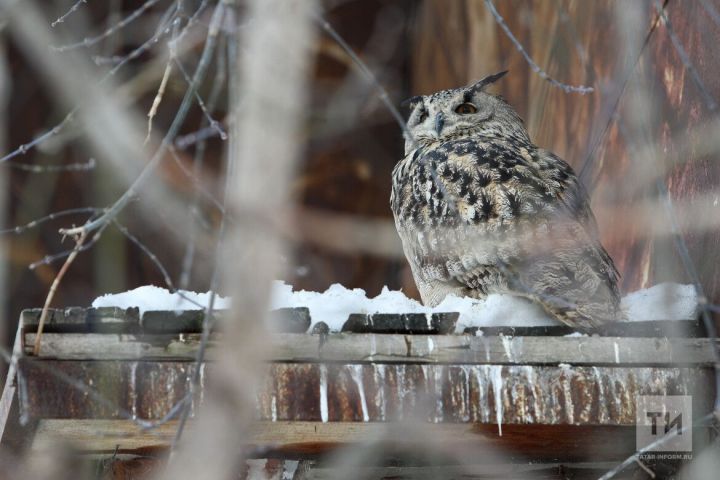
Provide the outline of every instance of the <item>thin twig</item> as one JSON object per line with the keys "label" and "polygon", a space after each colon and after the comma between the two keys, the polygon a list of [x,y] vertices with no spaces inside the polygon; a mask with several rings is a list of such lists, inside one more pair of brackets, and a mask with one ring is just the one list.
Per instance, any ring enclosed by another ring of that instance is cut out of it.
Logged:
{"label": "thin twig", "polygon": [[87,162],[81,163],[76,163],[61,165],[36,165],[13,162],[6,162],[1,165],[36,174],[52,173],[63,172],[77,172],[94,170],[97,164],[96,160],[94,158],[90,158]]}
{"label": "thin twig", "polygon": [[[388,93],[372,72],[349,45],[332,26],[331,24],[320,15],[316,14],[315,19],[323,29],[346,53],[364,76],[379,92],[379,98],[391,114],[400,127],[405,136],[412,145],[416,145],[414,137],[408,128],[404,119],[400,113],[390,100]],[[436,170],[425,159],[421,154],[419,161],[430,173],[433,182],[446,200],[450,211],[455,212],[457,211],[456,207],[455,196],[447,191],[444,183],[440,180]]]}
{"label": "thin twig", "polygon": [[158,269],[163,277],[163,281],[174,294],[176,290],[170,277],[167,270],[157,256],[142,242],[135,236],[123,225],[114,219],[112,222],[120,232],[141,250],[151,261]]}
{"label": "thin twig", "polygon": [[[195,216],[198,211],[201,194],[208,196],[199,179],[199,175],[202,170],[207,143],[205,138],[198,132],[193,132],[192,143],[197,142],[194,153],[192,172],[186,170],[176,153],[172,149],[173,157],[183,171],[196,185],[192,202],[189,209],[191,222],[187,234],[187,239],[182,260],[182,266],[178,282],[181,289],[187,289],[190,283],[196,248],[196,240],[198,233],[198,223]],[[229,52],[227,44],[227,36],[223,36],[219,41],[224,42],[217,51],[216,72],[208,99],[208,108],[213,111],[225,84],[227,83],[227,56]],[[218,132],[207,125],[207,117],[202,117],[200,125],[201,131],[205,130],[212,134]],[[212,195],[212,200],[219,208],[224,206]],[[233,37],[237,33],[233,33],[229,36]],[[220,211],[225,214],[224,208]],[[188,139],[188,135],[182,138]],[[176,145],[180,144],[179,140]]]}
{"label": "thin twig", "polygon": [[[0,158],[0,164],[1,164],[17,156],[23,155],[44,142],[48,139],[59,134],[72,120],[80,107],[76,106],[57,124],[31,141],[21,145],[11,152]],[[161,28],[149,39],[137,48],[121,58],[118,64],[104,75],[98,82],[98,85],[102,85],[118,72],[123,66],[133,59],[138,57],[159,41],[160,38],[168,32],[168,28]]]}
{"label": "thin twig", "polygon": [[656,478],[656,474],[646,465],[639,458],[635,458],[635,463],[637,463],[652,479]]}
{"label": "thin twig", "polygon": [[147,115],[148,119],[147,130],[147,135],[144,143],[147,144],[151,138],[153,121],[163,97],[166,87],[169,78],[172,70],[172,61],[168,60],[157,92],[150,109]]}
{"label": "thin twig", "polygon": [[665,6],[661,5],[659,0],[655,0],[654,5],[666,29],[671,41],[685,68],[691,75],[694,82],[700,91],[709,110],[713,111],[717,109],[718,105],[700,77],[698,72],[673,29],[666,11]]}
{"label": "thin twig", "polygon": [[[214,307],[217,289],[219,285],[221,257],[223,253],[222,244],[227,225],[227,217],[223,212],[218,234],[210,286],[210,297],[204,313],[201,338],[190,379],[192,397],[200,385],[200,375],[215,318],[214,313]],[[224,213],[225,207],[230,199],[231,183],[233,176],[235,156],[228,154],[226,158],[227,165],[225,174],[226,186],[223,197],[222,207]],[[185,426],[189,417],[191,404],[187,404],[183,408],[179,418],[178,426],[171,447],[171,452],[175,451],[184,432]],[[237,73],[235,66],[237,58],[236,37],[237,33],[232,31],[227,42],[228,55],[230,64],[230,71],[233,76]],[[233,15],[235,10],[230,9],[228,14]],[[240,101],[234,98],[230,101]],[[236,118],[232,121],[237,122]]]}
{"label": "thin twig", "polygon": [[[623,96],[632,75],[660,22],[660,16],[656,15],[645,37],[642,45],[635,59],[630,67],[626,71],[617,95],[609,112],[608,119],[601,133],[595,140],[585,158],[579,171],[578,178],[585,187],[590,195],[594,188],[594,182],[588,176],[591,172],[591,168],[598,148],[603,142],[616,118],[616,113],[620,105],[620,101]],[[664,0],[666,4],[670,0]]]}
{"label": "thin twig", "polygon": [[[202,98],[196,90],[195,94],[196,100],[202,112],[208,121],[210,128],[215,129],[222,141],[227,140],[227,134],[223,129],[220,123],[214,119]],[[182,75],[189,85],[192,81],[179,58],[175,57],[174,61]]]}
{"label": "thin twig", "polygon": [[720,12],[711,4],[706,0],[699,0],[702,6],[710,16],[713,20],[716,26],[720,27]]}
{"label": "thin twig", "polygon": [[60,283],[68,269],[75,259],[86,238],[87,232],[82,232],[76,240],[76,245],[72,252],[68,257],[56,276],[51,286],[45,301],[40,317],[34,345],[33,354],[38,357],[40,351],[41,339],[44,326],[48,313],[50,304],[51,304]]}
{"label": "thin twig", "polygon": [[167,287],[170,292],[178,296],[187,302],[192,304],[200,309],[205,309],[206,305],[200,303],[187,296],[185,292],[176,288],[172,281],[167,269],[162,263],[155,253],[137,237],[130,232],[124,225],[121,224],[116,220],[111,221],[128,240],[135,245],[147,256],[160,272]]}
{"label": "thin twig", "polygon": [[28,230],[36,227],[44,223],[66,216],[82,214],[96,214],[100,209],[93,207],[83,207],[79,208],[76,208],[55,212],[40,218],[31,221],[23,225],[19,225],[14,227],[0,230],[0,235],[9,234],[21,234]]}
{"label": "thin twig", "polygon": [[552,85],[563,90],[568,93],[576,93],[585,94],[593,92],[595,88],[588,86],[575,86],[566,84],[558,81],[553,78],[536,64],[521,44],[514,35],[505,22],[503,18],[496,9],[492,0],[485,0],[485,3],[495,20],[518,50],[524,58],[532,70],[543,79],[547,81]]}
{"label": "thin twig", "polygon": [[175,146],[180,150],[185,150],[189,147],[214,137],[218,137],[219,136],[217,128],[207,126],[193,132],[177,137],[175,141]]}
{"label": "thin twig", "polygon": [[82,41],[70,44],[59,46],[53,46],[52,49],[58,52],[63,52],[79,48],[87,48],[96,44],[120,30],[141,16],[148,9],[160,1],[161,0],[149,0],[126,17],[100,34],[94,37],[85,37]]}
{"label": "thin twig", "polygon": [[[663,435],[657,440],[634,453],[617,466],[600,477],[599,480],[608,480],[614,477],[621,472],[628,466],[635,462],[641,455],[658,447],[664,444],[670,440],[676,438],[675,435]],[[685,433],[695,426],[700,426],[712,422],[715,414],[711,413],[684,427],[677,433]]]}
{"label": "thin twig", "polygon": [[191,181],[198,192],[212,203],[222,214],[226,213],[223,203],[211,192],[204,186],[202,181],[198,177],[198,172],[189,170],[182,162],[174,148],[171,147],[167,150],[170,152],[171,156],[180,169],[181,172]]}
{"label": "thin twig", "polygon": [[157,151],[137,178],[119,199],[98,218],[79,227],[67,229],[61,229],[60,233],[64,235],[76,235],[83,231],[92,231],[98,229],[112,220],[121,212],[155,169],[172,143],[180,129],[189,111],[195,92],[204,78],[210,63],[210,59],[212,55],[220,28],[226,5],[222,1],[217,4],[214,12],[204,49],[197,67],[191,84],[187,90],[174,119]]}
{"label": "thin twig", "polygon": [[77,11],[82,4],[86,4],[88,0],[79,0],[74,4],[73,4],[67,12],[59,17],[55,21],[51,23],[51,27],[55,27],[58,23],[62,23],[71,15],[76,11]]}
{"label": "thin twig", "polygon": [[[28,266],[28,269],[33,270],[42,265],[48,265],[69,256],[75,250],[72,248],[55,254],[47,255],[40,260],[32,263]],[[80,252],[90,249],[100,238],[104,230],[107,226],[107,224],[102,227],[103,228],[98,229],[90,240],[85,242],[79,249]],[[102,209],[98,209],[98,211],[102,211]]]}
{"label": "thin twig", "polygon": [[[656,183],[658,192],[664,204],[667,216],[672,228],[675,245],[684,267],[694,286],[702,314],[703,323],[708,337],[714,340],[717,338],[717,330],[711,314],[706,295],[696,268],[690,256],[688,248],[677,221],[677,216],[674,211],[672,200],[663,179],[658,179]],[[715,340],[711,343],[714,359],[715,387],[714,412],[720,421],[720,346]]]}

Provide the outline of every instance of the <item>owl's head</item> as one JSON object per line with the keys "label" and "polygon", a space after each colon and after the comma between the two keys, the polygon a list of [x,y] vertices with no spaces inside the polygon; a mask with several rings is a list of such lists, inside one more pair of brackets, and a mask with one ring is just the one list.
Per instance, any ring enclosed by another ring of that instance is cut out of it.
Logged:
{"label": "owl's head", "polygon": [[470,86],[442,91],[430,95],[412,97],[403,103],[409,106],[411,112],[406,126],[412,138],[406,138],[406,154],[412,150],[414,144],[420,144],[444,141],[476,135],[498,136],[505,137],[512,136],[527,139],[528,135],[521,119],[512,107],[502,97],[484,92],[486,87],[503,77],[508,71],[505,71],[486,77]]}

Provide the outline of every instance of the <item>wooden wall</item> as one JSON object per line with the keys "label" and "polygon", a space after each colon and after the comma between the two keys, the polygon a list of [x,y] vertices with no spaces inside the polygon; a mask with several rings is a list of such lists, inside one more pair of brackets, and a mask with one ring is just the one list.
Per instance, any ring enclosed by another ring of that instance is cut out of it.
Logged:
{"label": "wooden wall", "polygon": [[[681,231],[709,298],[720,303],[720,250],[718,246],[720,165],[712,145],[713,101],[720,101],[720,59],[716,47],[720,39],[720,27],[700,2],[665,2],[670,28],[658,18],[653,2],[592,2],[568,0],[554,2],[494,1],[499,13],[534,61],[554,79],[568,84],[593,86],[592,94],[566,93],[534,73],[492,16],[483,1],[424,0],[419,7],[414,32],[411,89],[415,95],[458,86],[503,69],[511,71],[496,89],[520,112],[535,143],[564,157],[579,172],[584,170],[582,179],[592,191],[593,207],[598,218],[602,239],[623,275],[622,290],[631,291],[665,281],[690,281],[676,252],[666,211],[657,194],[654,173],[662,178],[674,203]],[[670,36],[686,53],[704,87],[699,87]],[[629,39],[623,21],[634,20]],[[657,149],[648,156],[640,153],[650,145]],[[711,8],[720,9],[720,1],[707,1]]]}

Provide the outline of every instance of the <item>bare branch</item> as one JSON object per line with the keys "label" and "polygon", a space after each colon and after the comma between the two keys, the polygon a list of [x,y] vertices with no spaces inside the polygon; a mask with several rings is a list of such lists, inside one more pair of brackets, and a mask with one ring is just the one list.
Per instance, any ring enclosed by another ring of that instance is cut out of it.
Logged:
{"label": "bare branch", "polygon": [[219,2],[214,12],[205,46],[190,86],[186,92],[177,113],[160,146],[141,173],[124,194],[98,218],[88,222],[82,226],[68,229],[61,229],[60,233],[64,235],[76,235],[83,231],[95,231],[116,217],[125,207],[143,184],[154,171],[179,131],[186,117],[196,90],[204,78],[214,49],[224,13],[225,6],[223,2]]}
{"label": "bare branch", "polygon": [[87,0],[79,0],[74,4],[73,4],[67,12],[61,16],[51,23],[51,27],[55,27],[58,23],[62,23],[71,15],[78,10],[81,5],[87,3]]}
{"label": "bare branch", "polygon": [[658,0],[654,0],[654,5],[665,27],[673,45],[681,60],[685,68],[691,75],[691,77],[701,93],[709,110],[713,111],[717,109],[718,105],[700,77],[699,73],[692,63],[688,55],[674,31],[671,24],[664,6]]}
{"label": "bare branch", "polygon": [[35,356],[38,356],[40,352],[41,340],[44,326],[48,313],[50,304],[51,304],[59,285],[68,269],[75,259],[81,248],[85,240],[87,233],[83,232],[76,240],[76,245],[72,252],[68,257],[56,276],[51,286],[41,313],[38,326],[33,352]]}
{"label": "bare branch", "polygon": [[150,109],[147,115],[148,119],[147,134],[145,141],[146,144],[150,140],[152,132],[152,123],[163,97],[168,80],[172,70],[172,61],[168,60],[162,79],[157,92]]}
{"label": "bare branch", "polygon": [[[161,0],[148,0],[141,6],[126,17],[99,35],[92,37],[85,37],[82,41],[75,43],[59,46],[53,46],[52,49],[58,52],[63,52],[74,49],[81,48],[87,48],[96,44],[120,30],[141,16],[147,10],[160,1]],[[82,1],[77,3],[85,2],[88,0],[80,0]],[[52,26],[55,26],[56,21]]]}
{"label": "bare branch", "polygon": [[502,29],[524,58],[532,70],[543,79],[547,81],[552,85],[563,90],[568,93],[575,93],[586,94],[594,91],[594,87],[584,86],[573,86],[557,81],[535,63],[522,45],[513,34],[505,22],[503,18],[496,9],[492,0],[485,0],[485,4],[493,16],[495,20]]}
{"label": "bare branch", "polygon": [[93,207],[80,207],[52,213],[43,217],[33,220],[27,224],[4,229],[0,230],[0,235],[9,234],[21,234],[46,222],[67,216],[83,214],[96,214],[100,209]]}
{"label": "bare branch", "polygon": [[76,163],[61,165],[36,165],[12,162],[6,162],[1,165],[25,171],[35,174],[53,173],[62,172],[81,172],[94,170],[96,166],[96,161],[94,158],[90,158],[87,162],[81,163]]}

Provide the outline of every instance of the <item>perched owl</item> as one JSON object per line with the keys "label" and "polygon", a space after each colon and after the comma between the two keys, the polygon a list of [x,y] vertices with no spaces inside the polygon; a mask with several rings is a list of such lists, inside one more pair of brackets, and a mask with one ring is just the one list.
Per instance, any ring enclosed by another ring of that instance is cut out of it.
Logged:
{"label": "perched owl", "polygon": [[509,293],[525,297],[539,304],[553,317],[579,330],[587,330],[619,319],[618,274],[610,257],[598,240],[597,228],[586,194],[569,165],[552,153],[533,145],[519,116],[502,97],[484,92],[485,88],[507,73],[503,72],[485,78],[470,86],[408,99],[411,111],[405,134],[405,156],[393,169],[391,204],[397,228],[424,304],[435,306],[449,294],[481,298],[491,293]]}

